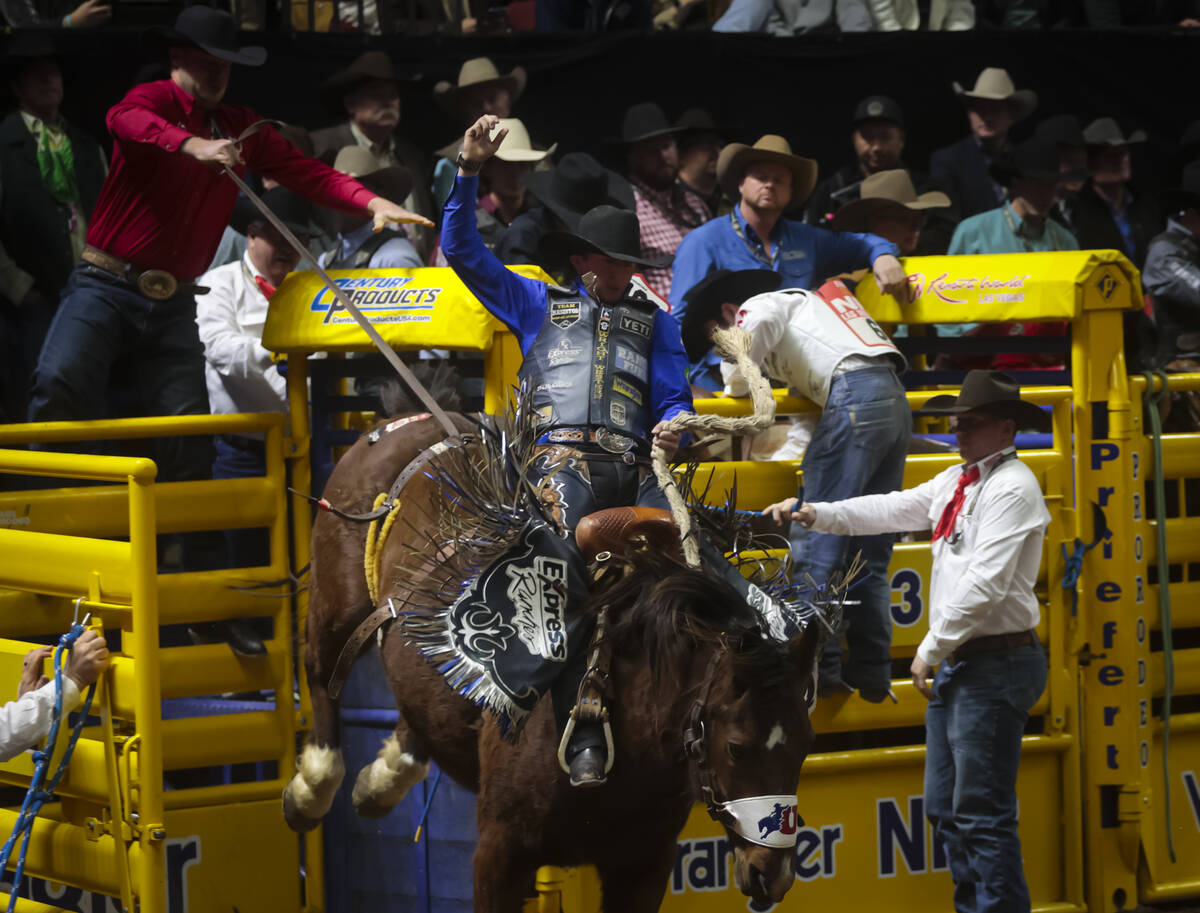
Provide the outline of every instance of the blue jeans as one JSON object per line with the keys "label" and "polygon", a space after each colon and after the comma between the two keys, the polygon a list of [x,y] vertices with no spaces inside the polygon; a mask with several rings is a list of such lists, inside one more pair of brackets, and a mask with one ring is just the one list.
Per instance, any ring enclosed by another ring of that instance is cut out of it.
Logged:
{"label": "blue jeans", "polygon": [[[266,474],[265,446],[262,442],[241,439],[239,447],[222,437],[216,437],[215,442],[216,458],[212,467],[212,478],[218,480],[260,477]],[[226,529],[223,534],[228,550],[229,567],[259,567],[270,563],[269,531],[261,528]]]}
{"label": "blue jeans", "polygon": [[[886,493],[900,489],[913,421],[901,384],[890,366],[855,370],[834,378],[825,408],[803,457],[804,501],[831,502],[868,494]],[[821,585],[860,550],[866,565],[849,598],[857,603],[846,607],[848,658],[843,670],[840,643],[831,637],[821,658],[821,678],[824,683],[845,683],[881,699],[891,685],[890,585],[887,575],[894,539],[892,534],[850,537],[813,532],[792,524],[793,580],[802,580],[805,572]]]}
{"label": "blue jeans", "polygon": [[943,840],[953,881],[955,909],[961,913],[1020,913],[1032,907],[1024,876],[1017,827],[1016,783],[1022,737],[1029,711],[1041,695],[1047,679],[1047,662],[1041,647],[1035,645],[974,654],[956,664],[942,663],[934,678],[934,694],[926,713],[925,809],[937,839]]}

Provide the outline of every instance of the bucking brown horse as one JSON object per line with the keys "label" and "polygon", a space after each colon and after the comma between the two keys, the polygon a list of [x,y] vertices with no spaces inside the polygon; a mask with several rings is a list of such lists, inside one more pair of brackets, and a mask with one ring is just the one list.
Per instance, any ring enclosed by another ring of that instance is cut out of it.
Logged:
{"label": "bucking brown horse", "polygon": [[[618,578],[585,609],[607,608],[612,657],[609,693],[616,762],[603,787],[572,790],[555,757],[559,740],[548,695],[539,702],[514,738],[505,738],[493,716],[457,694],[393,621],[379,638],[383,661],[399,710],[399,723],[372,763],[359,772],[352,797],[359,815],[383,816],[426,774],[429,760],[477,795],[478,844],[474,861],[475,911],[517,913],[537,866],[594,864],[601,877],[605,910],[623,913],[658,910],[676,857],[676,839],[694,802],[703,802],[729,834],[738,888],[760,902],[778,902],[794,881],[795,797],[801,766],[813,739],[806,704],[819,637],[815,622],[787,644],[764,637],[761,619],[730,586],[708,571],[690,569],[658,550],[633,548],[620,563]],[[398,580],[394,567],[413,568],[413,553],[424,554],[431,575],[466,544],[429,538],[454,504],[434,472],[416,472],[400,494],[402,508],[385,541],[368,549],[367,524],[321,512],[314,525],[306,661],[313,706],[313,727],[283,802],[288,824],[297,831],[311,829],[327,814],[345,772],[338,741],[338,705],[326,687],[344,646],[361,621],[389,598],[402,606],[416,585],[410,573]],[[367,513],[411,462],[446,436],[436,420],[414,420],[394,431],[360,439],[337,465],[324,494],[328,502],[347,512]],[[498,457],[477,442],[463,450],[480,472]],[[370,597],[367,579],[372,563],[381,570],[375,600]],[[464,435],[479,429],[464,416],[453,416]]]}

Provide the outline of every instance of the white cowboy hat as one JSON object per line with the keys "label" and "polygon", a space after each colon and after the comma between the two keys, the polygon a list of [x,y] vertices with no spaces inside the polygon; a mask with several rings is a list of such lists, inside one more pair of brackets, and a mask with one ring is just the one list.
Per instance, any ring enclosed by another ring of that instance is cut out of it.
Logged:
{"label": "white cowboy hat", "polygon": [[990,67],[984,69],[979,75],[973,88],[967,91],[958,81],[953,83],[954,92],[962,98],[1008,101],[1012,109],[1014,122],[1026,117],[1036,109],[1038,101],[1036,93],[1031,90],[1017,90],[1008,72],[1001,68]]}

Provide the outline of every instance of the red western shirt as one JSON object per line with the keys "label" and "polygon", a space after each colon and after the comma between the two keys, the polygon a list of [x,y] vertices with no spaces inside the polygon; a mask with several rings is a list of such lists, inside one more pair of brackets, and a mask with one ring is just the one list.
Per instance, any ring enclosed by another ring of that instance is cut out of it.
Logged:
{"label": "red western shirt", "polygon": [[[249,108],[222,104],[212,111],[207,111],[170,79],[135,86],[109,111],[105,122],[114,138],[111,169],[99,195],[87,234],[87,243],[143,269],[163,269],[182,279],[196,278],[208,268],[233,209],[239,189],[216,164],[203,164],[178,150],[189,137],[235,139],[260,116]],[[268,176],[321,205],[361,215],[374,194],[353,179],[303,155],[273,129],[267,126],[241,143],[243,164],[235,170],[241,177],[248,170]]]}

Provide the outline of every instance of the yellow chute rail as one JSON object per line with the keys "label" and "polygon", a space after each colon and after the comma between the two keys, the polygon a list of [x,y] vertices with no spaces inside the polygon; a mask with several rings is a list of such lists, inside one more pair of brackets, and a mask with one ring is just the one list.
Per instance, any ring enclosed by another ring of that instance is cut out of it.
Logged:
{"label": "yellow chute rail", "polygon": [[[102,720],[80,743],[58,803],[38,822],[30,872],[78,891],[133,898],[145,910],[174,910],[181,890],[191,911],[324,909],[319,831],[303,839],[307,882],[298,880],[300,841],[283,826],[278,794],[294,763],[295,734],[307,725],[307,689],[287,632],[304,636],[305,595],[290,595],[287,574],[309,562],[310,513],[305,501],[285,495],[284,477],[301,493],[311,488],[308,354],[370,352],[371,345],[310,273],[289,276],[273,299],[263,342],[288,359],[289,429],[278,416],[199,417],[0,427],[0,472],[99,480],[99,486],[0,493],[0,638],[0,668],[12,691],[32,636],[62,633],[77,598],[122,638],[101,692]],[[1036,910],[1118,910],[1146,901],[1200,897],[1200,653],[1186,634],[1199,628],[1200,505],[1188,482],[1200,477],[1200,435],[1164,435],[1161,442],[1175,639],[1174,699],[1166,784],[1160,762],[1165,662],[1159,644],[1154,503],[1148,495],[1154,448],[1143,427],[1142,378],[1128,378],[1122,348],[1122,317],[1142,305],[1138,273],[1114,251],[906,260],[920,297],[905,306],[879,294],[868,277],[856,293],[880,324],[909,324],[914,407],[951,379],[928,362],[942,342],[921,334],[929,323],[1067,321],[1062,369],[1023,379],[1027,396],[1052,409],[1053,435],[1022,455],[1040,480],[1052,518],[1038,588],[1051,675],[1024,744],[1019,790],[1026,874]],[[813,725],[840,745],[809,757],[799,789],[805,824],[797,849],[797,883],[780,910],[825,903],[925,911],[933,897],[950,901],[950,875],[922,816],[922,698],[898,675],[894,688],[899,702],[871,705],[854,696],[821,701]],[[335,272],[388,342],[398,349],[446,349],[483,355],[486,408],[502,406],[521,359],[514,339],[445,269]],[[268,472],[262,479],[157,484],[149,460],[50,453],[59,443],[190,433],[240,433],[252,427],[267,432]],[[728,909],[746,903],[732,888],[727,840],[700,809],[682,833],[664,910]],[[155,537],[159,532],[265,526],[271,533],[271,566],[190,574],[156,574]],[[891,567],[894,658],[904,668],[927,626],[929,547],[919,540],[898,544]],[[236,660],[225,646],[158,648],[159,624],[268,614],[276,627],[263,661]],[[708,463],[712,497],[720,500],[736,475],[741,508],[753,509],[796,492],[798,463]],[[296,682],[301,700],[264,711],[163,720],[163,699],[250,690],[289,694]],[[269,778],[250,782],[163,790],[162,770],[272,760]],[[544,909],[598,910],[593,877],[545,869],[538,879]],[[909,457],[904,484],[915,485],[956,461],[951,455],[923,454]],[[1074,595],[1061,584],[1076,545],[1099,542],[1082,556]],[[0,767],[0,780],[20,786],[30,765],[21,758]],[[718,397],[697,402],[698,411],[740,412],[744,402]],[[780,413],[810,410],[812,405],[780,392]],[[1164,828],[1168,784],[1175,861],[1170,860]],[[29,910],[80,909],[39,896]],[[1200,387],[1200,377],[1171,378],[1172,389]],[[255,583],[283,599],[260,600],[244,585]],[[18,450],[36,440],[46,451]],[[1104,512],[1097,529],[1092,503]]]}

